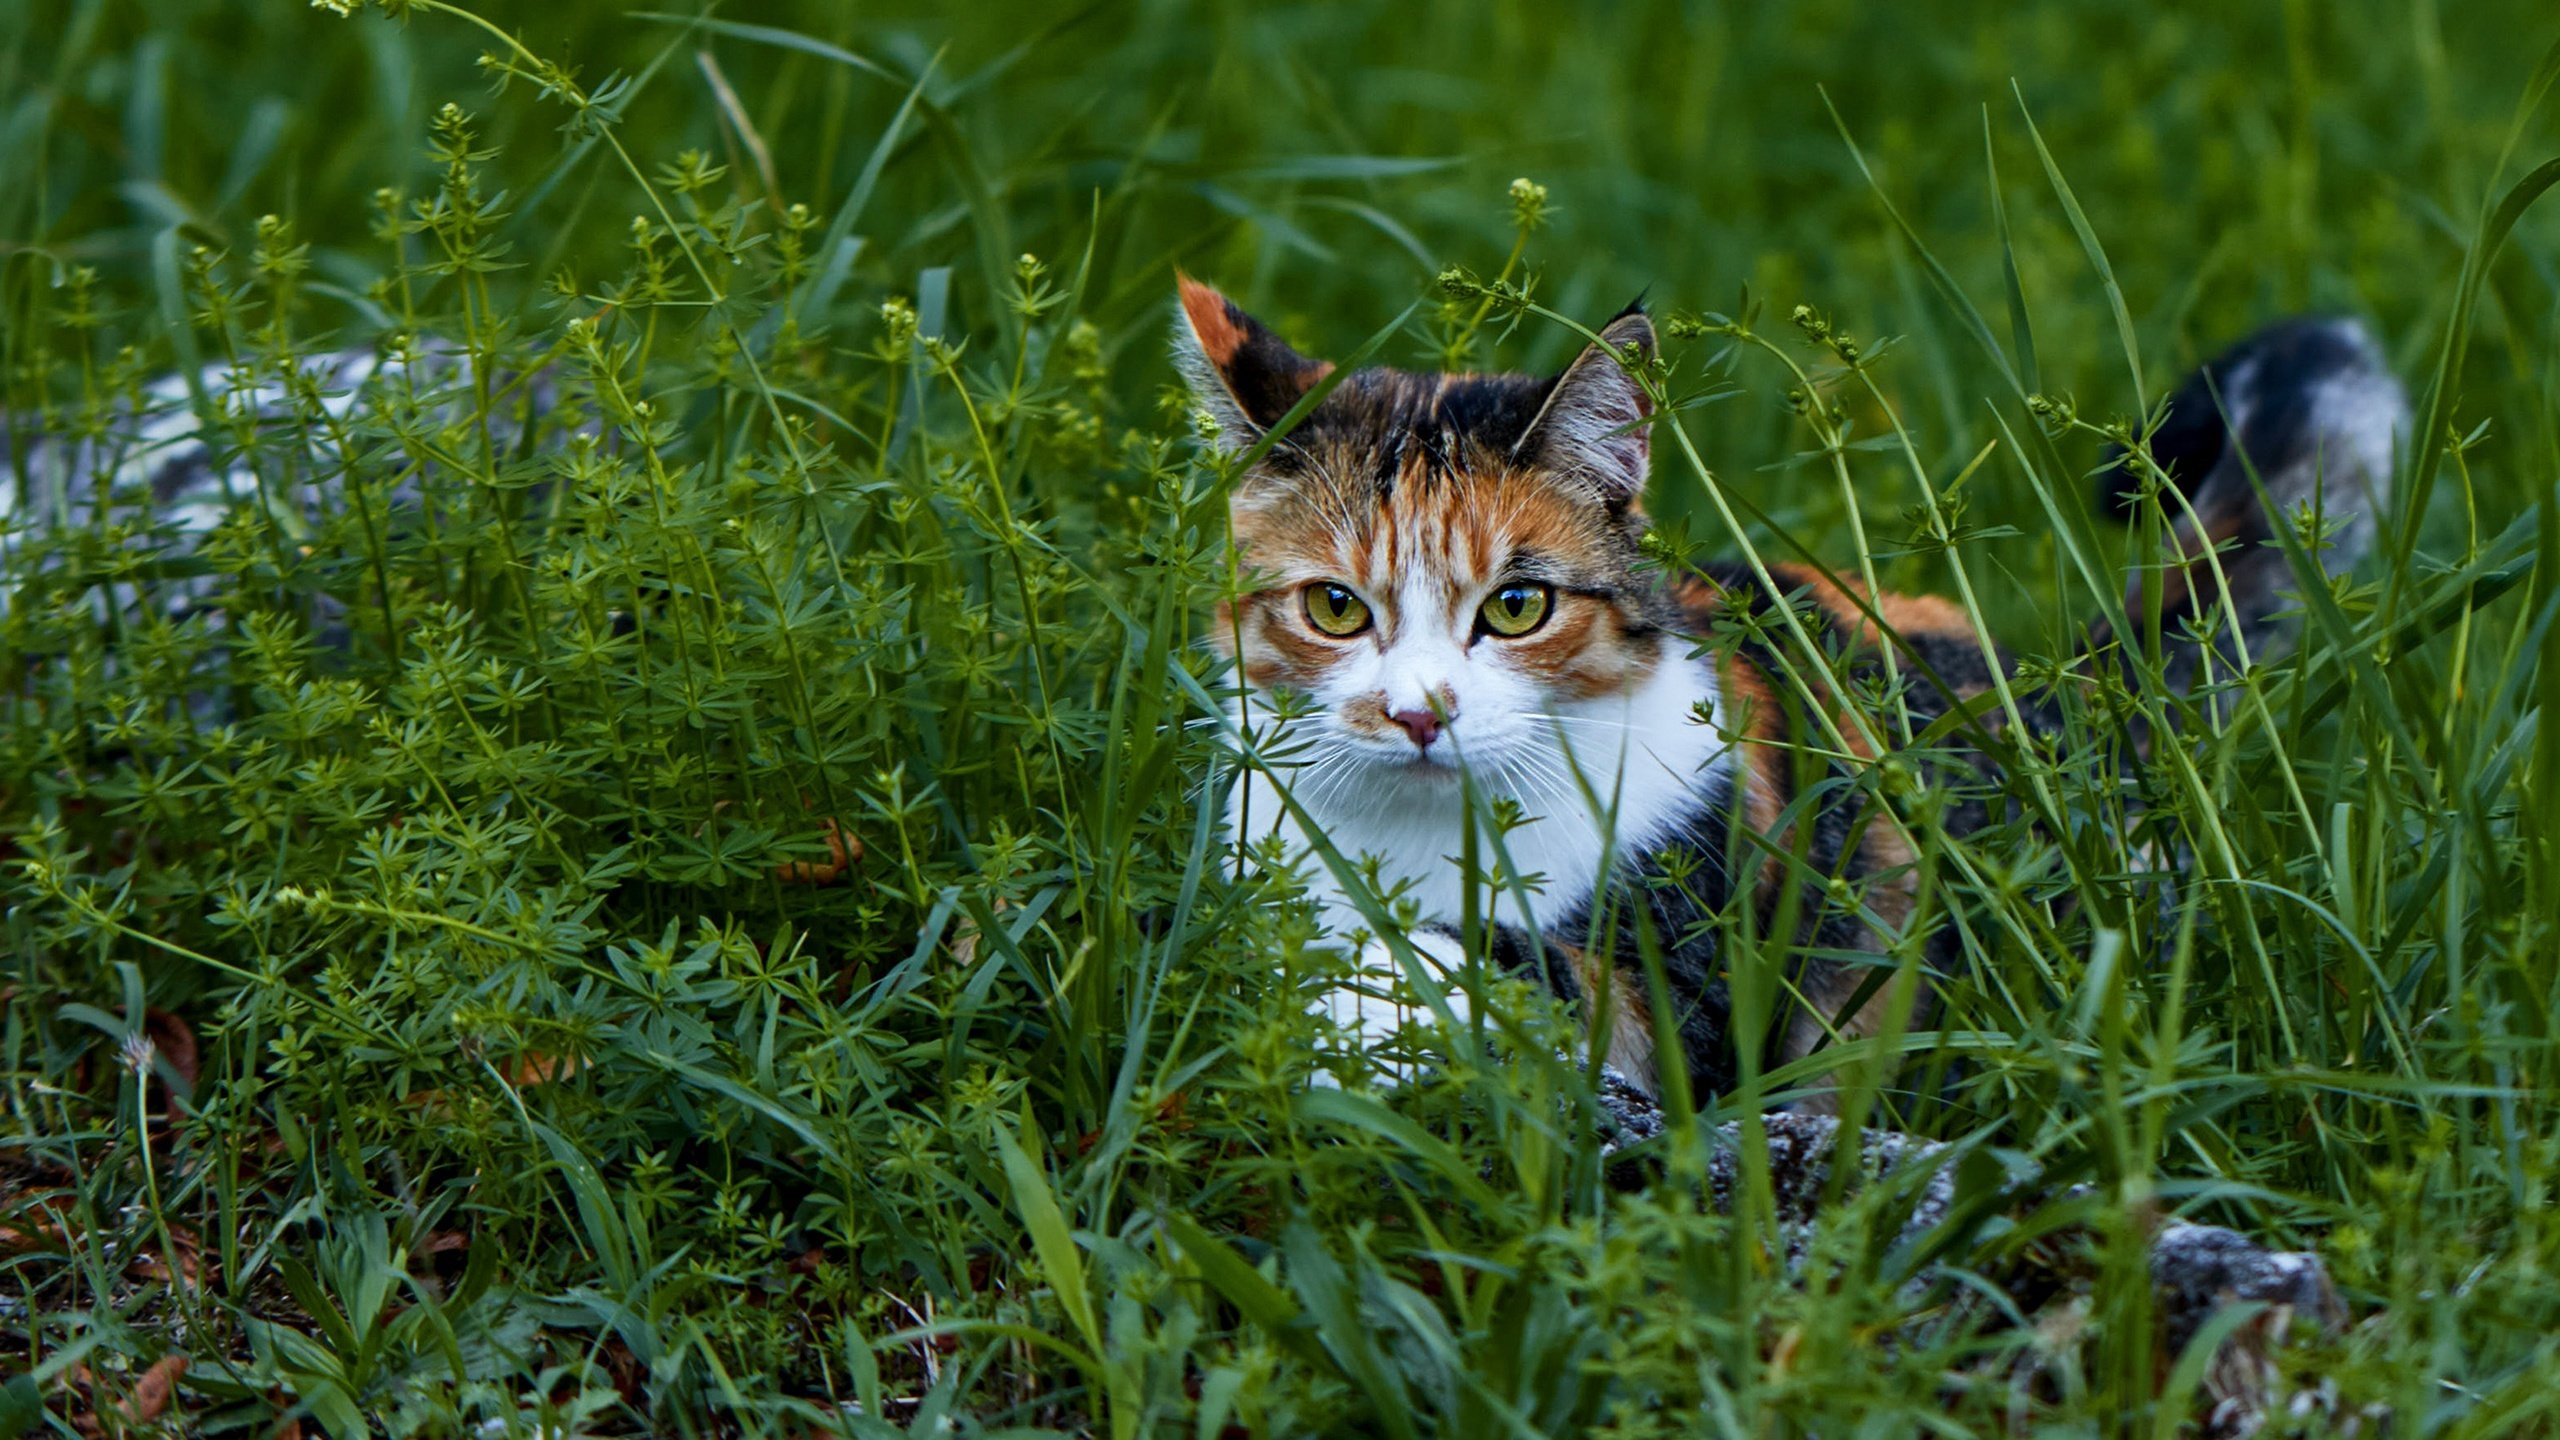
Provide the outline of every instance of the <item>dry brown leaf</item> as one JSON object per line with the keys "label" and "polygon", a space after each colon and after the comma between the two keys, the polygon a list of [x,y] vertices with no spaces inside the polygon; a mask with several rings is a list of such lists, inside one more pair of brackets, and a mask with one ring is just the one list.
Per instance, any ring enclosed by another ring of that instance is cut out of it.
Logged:
{"label": "dry brown leaf", "polygon": [[70,1194],[55,1191],[26,1199],[16,1210],[13,1224],[0,1224],[0,1255],[35,1249],[56,1243],[69,1243],[69,1215],[73,1202]]}
{"label": "dry brown leaf", "polygon": [[[951,956],[959,967],[967,968],[973,965],[982,934],[974,919],[967,912],[959,916],[950,945]],[[991,912],[1000,915],[1010,908],[1008,901],[1001,896],[991,902]]]}
{"label": "dry brown leaf", "polygon": [[[170,1231],[171,1244],[177,1263],[176,1277],[192,1292],[203,1287],[206,1264],[202,1257],[200,1242],[192,1232],[173,1226]],[[165,1257],[156,1252],[146,1251],[136,1255],[126,1267],[127,1275],[144,1280],[165,1282],[173,1278]]]}
{"label": "dry brown leaf", "polygon": [[860,840],[835,818],[821,821],[821,837],[827,845],[831,857],[825,862],[787,861],[775,866],[776,879],[786,884],[829,885],[841,879],[863,858],[864,850]]}
{"label": "dry brown leaf", "polygon": [[575,1055],[554,1055],[539,1051],[528,1051],[521,1056],[512,1069],[510,1077],[513,1083],[520,1087],[556,1082],[574,1076],[582,1066]]}
{"label": "dry brown leaf", "polygon": [[186,1372],[191,1362],[185,1354],[171,1353],[151,1365],[136,1383],[124,1406],[127,1417],[134,1422],[147,1422],[157,1419],[167,1410],[174,1395],[177,1382]]}
{"label": "dry brown leaf", "polygon": [[643,1382],[647,1373],[636,1356],[619,1336],[609,1336],[597,1354],[605,1368],[610,1382],[626,1402],[637,1405],[643,1403],[645,1395]]}
{"label": "dry brown leaf", "polygon": [[80,1435],[94,1437],[104,1433],[104,1426],[95,1413],[93,1399],[96,1387],[95,1375],[86,1364],[76,1364],[63,1377],[64,1386],[77,1407],[69,1413],[69,1423]]}

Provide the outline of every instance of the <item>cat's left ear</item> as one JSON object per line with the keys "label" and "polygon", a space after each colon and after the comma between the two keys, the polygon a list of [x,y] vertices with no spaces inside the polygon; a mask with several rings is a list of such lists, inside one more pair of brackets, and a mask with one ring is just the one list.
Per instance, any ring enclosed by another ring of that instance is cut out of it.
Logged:
{"label": "cat's left ear", "polygon": [[1628,366],[1649,365],[1656,350],[1655,331],[1639,300],[1610,322],[1591,346],[1556,380],[1542,408],[1515,446],[1515,455],[1535,461],[1542,469],[1588,483],[1613,508],[1631,504],[1641,496],[1649,471],[1649,424],[1652,400]]}
{"label": "cat's left ear", "polygon": [[1217,421],[1220,445],[1231,452],[1248,449],[1334,367],[1299,353],[1215,289],[1177,272],[1181,315],[1175,325],[1175,355],[1197,400]]}

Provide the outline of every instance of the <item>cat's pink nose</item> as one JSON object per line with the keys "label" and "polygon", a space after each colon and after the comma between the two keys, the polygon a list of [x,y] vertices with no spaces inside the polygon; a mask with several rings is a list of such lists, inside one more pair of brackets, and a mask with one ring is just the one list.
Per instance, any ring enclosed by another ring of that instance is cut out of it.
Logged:
{"label": "cat's pink nose", "polygon": [[1441,722],[1433,712],[1427,709],[1414,709],[1391,712],[1390,719],[1406,731],[1418,748],[1427,749],[1441,732]]}

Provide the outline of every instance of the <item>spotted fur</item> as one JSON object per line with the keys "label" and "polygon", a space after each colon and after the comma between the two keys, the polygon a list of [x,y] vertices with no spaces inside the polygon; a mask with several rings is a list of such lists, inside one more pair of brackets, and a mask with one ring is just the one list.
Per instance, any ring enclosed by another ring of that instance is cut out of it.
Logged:
{"label": "spotted fur", "polygon": [[[1787,662],[1783,605],[1851,684],[1877,679],[1889,628],[1914,734],[1951,715],[1983,734],[2000,728],[1983,701],[2005,659],[1987,651],[1961,609],[1937,596],[1860,595],[1812,569],[1715,566],[1670,580],[1640,562],[1650,400],[1636,374],[1654,351],[1651,323],[1632,307],[1560,376],[1434,374],[1373,367],[1335,378],[1209,287],[1184,279],[1175,349],[1226,451],[1265,453],[1236,479],[1230,503],[1241,585],[1214,629],[1249,684],[1239,723],[1262,757],[1230,802],[1237,834],[1374,862],[1382,889],[1415,909],[1414,949],[1446,978],[1465,960],[1456,929],[1469,912],[1491,919],[1490,958],[1607,1017],[1606,1055],[1644,1085],[1674,1044],[1698,1092],[1731,1091],[1741,1074],[1724,935],[1737,919],[1766,936],[1791,925],[1782,1005],[1760,1058],[1779,1064],[1887,1027],[1898,995],[1924,1020],[1932,994],[1892,983],[1898,958],[1917,952],[1924,977],[1955,962],[1948,936],[1925,914],[1914,854],[1878,806],[1873,748],[1819,673]],[[2331,563],[2344,563],[2367,535],[2406,403],[2361,331],[2340,322],[2296,322],[2236,348],[2176,396],[2153,451],[2205,518],[2180,533],[2192,557],[2216,540],[2242,627],[2273,642],[2285,561],[2261,545],[2270,523],[2243,471],[2256,466],[2280,505],[2321,503],[2346,523]],[[1336,932],[1360,937],[1359,975],[1323,1003],[1366,1049],[1405,1018],[1392,1004],[1399,967],[1328,865],[1310,866]],[[1951,789],[1953,829],[1982,824],[1988,762],[1978,749],[1949,766],[1943,745],[1901,773]],[[1544,623],[1516,638],[1486,629],[1486,599],[1518,585],[1548,595]],[[1456,859],[1470,825],[1517,879],[1470,898]],[[1343,586],[1366,608],[1364,629],[1332,635],[1311,618],[1310,587]],[[1465,803],[1461,779],[1527,817],[1495,838]],[[2201,604],[2200,563],[2163,575],[2173,609]],[[1648,951],[1668,981],[1676,1036],[1656,1034]],[[1283,435],[1270,432],[1319,385],[1332,388]]]}

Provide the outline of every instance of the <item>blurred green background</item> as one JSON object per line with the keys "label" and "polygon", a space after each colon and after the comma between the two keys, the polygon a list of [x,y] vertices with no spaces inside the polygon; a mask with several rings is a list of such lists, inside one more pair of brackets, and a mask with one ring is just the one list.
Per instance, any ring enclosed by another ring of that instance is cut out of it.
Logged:
{"label": "blurred green background", "polygon": [[[1991,378],[1891,229],[1826,110],[1827,95],[1896,204],[1997,327],[2003,287],[1989,167],[1995,162],[2047,389],[2078,394],[2090,414],[2131,408],[2107,306],[2028,141],[2022,101],[2078,196],[2125,290],[2152,393],[2215,345],[2276,312],[2323,307],[2371,314],[2407,370],[2424,358],[2522,85],[2554,26],[2547,7],[2520,0],[2038,4],[1898,3],[1304,4],[760,4],[719,7],[708,30],[644,6],[486,3],[478,11],[594,85],[636,76],[620,132],[645,167],[694,146],[731,165],[730,183],[833,216],[918,75],[923,112],[888,156],[857,230],[865,241],[851,294],[910,291],[926,267],[954,265],[957,328],[980,327],[1017,250],[1069,262],[1093,244],[1094,302],[1125,398],[1139,404],[1167,375],[1150,330],[1176,263],[1222,284],[1310,348],[1347,350],[1418,295],[1444,263],[1493,271],[1510,240],[1503,185],[1524,174],[1550,187],[1554,217],[1529,254],[1549,304],[1597,317],[1648,288],[1657,307],[1732,310],[1746,286],[1778,308],[1813,303],[1854,335],[1907,337],[1918,352],[1887,371],[1931,457],[1954,466],[1979,448]],[[368,197],[432,175],[422,147],[428,116],[448,100],[472,108],[516,203],[514,282],[613,266],[637,198],[605,165],[562,166],[561,112],[520,81],[501,99],[476,64],[492,38],[447,15],[341,17],[293,0],[33,0],[0,15],[0,252],[20,287],[71,260],[138,282],[152,234],[181,221],[240,246],[254,216],[279,212],[317,243],[319,272],[355,290],[381,271]],[[2466,411],[2540,414],[2538,353],[2554,298],[2551,216],[2529,216],[2488,297]],[[1758,395],[1698,426],[1712,465],[1741,476],[1788,453],[1783,407]],[[1504,349],[1503,363],[1556,364],[1571,341],[1549,327]]]}

